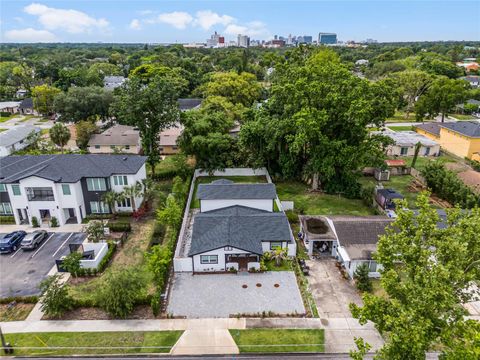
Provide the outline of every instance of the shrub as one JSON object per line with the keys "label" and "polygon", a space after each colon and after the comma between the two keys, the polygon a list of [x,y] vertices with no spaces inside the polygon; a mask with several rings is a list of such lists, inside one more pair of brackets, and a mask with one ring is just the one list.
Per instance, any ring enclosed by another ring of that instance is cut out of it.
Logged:
{"label": "shrub", "polygon": [[161,223],[157,221],[156,220],[154,227],[154,229],[151,236],[149,247],[163,243],[162,242],[166,232],[166,230],[165,226]]}
{"label": "shrub", "polygon": [[37,303],[39,299],[38,296],[12,296],[14,297],[10,297],[0,298],[0,304],[8,304],[12,302],[21,303],[26,303],[33,304]]}
{"label": "shrub", "polygon": [[291,210],[286,210],[285,213],[289,222],[292,223],[297,223],[298,221],[298,216],[295,212]]}
{"label": "shrub", "polygon": [[0,112],[0,117],[8,117],[12,115],[11,113],[7,112]]}
{"label": "shrub", "polygon": [[356,281],[356,285],[359,290],[367,292],[371,292],[372,290],[372,284],[371,280],[368,275],[369,273],[369,268],[368,264],[364,263],[361,264],[361,265],[357,267],[354,274],[354,278]]}
{"label": "shrub", "polygon": [[116,250],[117,246],[114,242],[109,242],[108,246],[108,250],[104,257],[100,262],[97,268],[98,269],[93,269],[93,271],[92,275],[97,275],[97,273],[99,273],[103,272],[111,260]]}
{"label": "shrub", "polygon": [[151,305],[152,312],[155,317],[160,313],[161,295],[157,292],[156,294],[152,296],[150,305]]}
{"label": "shrub", "polygon": [[131,227],[130,223],[116,222],[109,222],[107,225],[111,232],[129,232],[131,231]]}
{"label": "shrub", "polygon": [[55,275],[46,279],[40,284],[41,294],[41,309],[47,316],[54,317],[59,317],[72,308],[74,303],[68,292],[68,285],[60,283],[60,275]]}
{"label": "shrub", "polygon": [[103,222],[96,220],[94,221],[90,221],[87,226],[86,228],[86,232],[89,240],[93,242],[99,242],[104,236]]}
{"label": "shrub", "polygon": [[145,255],[146,260],[148,268],[152,272],[155,282],[160,289],[163,285],[168,274],[172,257],[172,250],[166,245],[156,245],[152,247],[150,252]]}
{"label": "shrub", "polygon": [[14,216],[0,216],[0,224],[15,224],[15,220]]}
{"label": "shrub", "polygon": [[61,266],[64,269],[75,277],[79,276],[81,270],[85,270],[81,273],[86,273],[86,269],[82,269],[80,263],[81,258],[82,260],[82,254],[76,251],[69,254],[64,258]]}
{"label": "shrub", "polygon": [[50,226],[53,227],[57,227],[59,226],[58,221],[58,219],[54,216],[53,216],[50,221]]}
{"label": "shrub", "polygon": [[373,183],[369,183],[365,185],[361,189],[360,193],[360,197],[364,203],[366,205],[370,207],[372,206],[374,196],[375,192],[375,186]]}
{"label": "shrub", "polygon": [[37,217],[35,216],[34,215],[31,219],[32,227],[37,228],[39,227],[39,223]]}
{"label": "shrub", "polygon": [[99,298],[99,305],[106,311],[114,317],[125,318],[133,311],[135,305],[139,299],[146,297],[145,292],[146,279],[134,269],[127,268],[119,271],[108,272],[105,276],[104,286],[100,289]]}

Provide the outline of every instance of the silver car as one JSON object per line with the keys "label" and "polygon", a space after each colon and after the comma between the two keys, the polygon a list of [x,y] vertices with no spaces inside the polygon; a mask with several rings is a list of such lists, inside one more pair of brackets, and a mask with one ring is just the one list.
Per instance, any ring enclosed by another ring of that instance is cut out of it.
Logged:
{"label": "silver car", "polygon": [[32,250],[38,247],[43,240],[47,238],[48,234],[47,231],[43,230],[37,230],[35,231],[27,234],[24,238],[21,243],[21,248],[24,250]]}

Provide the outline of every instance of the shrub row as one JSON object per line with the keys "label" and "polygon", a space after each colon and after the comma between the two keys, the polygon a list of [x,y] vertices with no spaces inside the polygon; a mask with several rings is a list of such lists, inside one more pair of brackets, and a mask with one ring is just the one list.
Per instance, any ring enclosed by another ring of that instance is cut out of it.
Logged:
{"label": "shrub row", "polygon": [[[72,308],[78,308],[83,307],[87,308],[96,307],[100,307],[99,301],[95,298],[78,298],[76,299],[72,299],[73,301]],[[135,300],[135,305],[150,305],[152,297],[154,297],[150,294],[145,294],[147,295],[137,296]]]}
{"label": "shrub row", "polygon": [[15,220],[14,216],[0,216],[0,224],[15,224]]}
{"label": "shrub row", "polygon": [[470,160],[472,159],[465,158],[465,159],[475,171],[480,172],[480,162],[475,160]]}
{"label": "shrub row", "polygon": [[131,227],[130,223],[126,222],[109,222],[107,225],[111,232],[129,232],[131,231]]}
{"label": "shrub row", "polygon": [[33,304],[37,303],[39,299],[38,296],[11,296],[13,297],[0,298],[0,304],[8,304],[12,302],[23,303],[29,303]]}
{"label": "shrub row", "polygon": [[8,117],[12,115],[11,113],[7,112],[0,112],[0,117]]}
{"label": "shrub row", "polygon": [[106,254],[102,260],[100,262],[97,268],[82,268],[78,270],[77,275],[78,276],[82,277],[87,276],[95,276],[98,274],[103,272],[113,257],[114,254],[117,248],[117,245],[113,242],[109,242],[108,245],[108,249]]}

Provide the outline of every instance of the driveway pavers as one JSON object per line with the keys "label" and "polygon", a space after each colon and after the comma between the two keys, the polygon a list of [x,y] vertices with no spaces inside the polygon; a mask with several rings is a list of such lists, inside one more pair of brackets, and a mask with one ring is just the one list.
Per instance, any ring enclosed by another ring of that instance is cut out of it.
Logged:
{"label": "driveway pavers", "polygon": [[[235,314],[259,314],[263,311],[278,314],[304,313],[305,311],[294,273],[287,271],[279,271],[254,274],[250,273],[240,274],[221,274],[193,275],[189,273],[175,273],[167,310],[173,316],[185,316],[189,318],[207,318],[228,317]],[[276,283],[280,287],[274,287]],[[257,284],[261,284],[260,288]]]}

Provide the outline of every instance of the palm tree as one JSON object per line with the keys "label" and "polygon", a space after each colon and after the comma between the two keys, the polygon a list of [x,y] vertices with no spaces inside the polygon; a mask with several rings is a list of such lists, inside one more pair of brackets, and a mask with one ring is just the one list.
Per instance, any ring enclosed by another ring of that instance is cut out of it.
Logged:
{"label": "palm tree", "polygon": [[135,200],[136,197],[140,197],[142,195],[143,187],[140,181],[137,181],[134,185],[130,186],[124,188],[123,192],[125,197],[130,199],[133,211],[135,212],[136,211]]}
{"label": "palm tree", "polygon": [[271,255],[271,258],[274,259],[277,267],[281,266],[282,262],[287,258],[287,254],[286,249],[278,248],[274,250]]}
{"label": "palm tree", "polygon": [[116,209],[116,202],[120,202],[124,200],[125,198],[125,194],[120,192],[111,191],[107,191],[109,192],[104,193],[102,197],[103,201],[108,204],[111,209],[114,216],[115,217],[117,212]]}
{"label": "palm tree", "polygon": [[64,151],[64,147],[68,142],[70,140],[71,134],[68,128],[64,125],[60,123],[56,123],[49,131],[49,134],[50,138],[53,143],[61,148],[61,151],[62,155]]}

